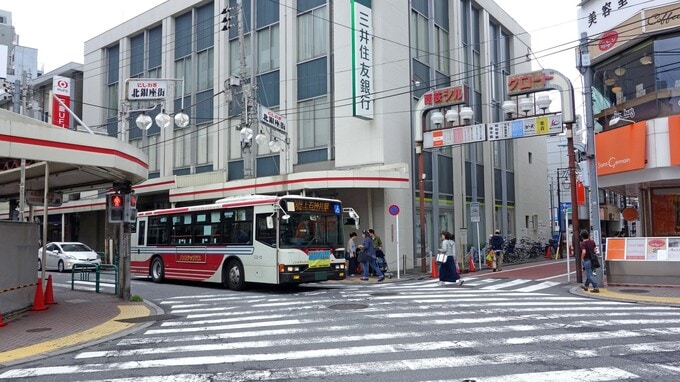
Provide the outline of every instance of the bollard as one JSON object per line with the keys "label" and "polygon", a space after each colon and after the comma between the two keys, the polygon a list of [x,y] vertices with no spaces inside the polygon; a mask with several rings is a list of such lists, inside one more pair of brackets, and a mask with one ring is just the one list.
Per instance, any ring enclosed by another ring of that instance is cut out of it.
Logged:
{"label": "bollard", "polygon": [[435,259],[434,258],[430,261],[432,261],[432,278],[439,278],[439,271],[438,273],[439,264],[437,264]]}

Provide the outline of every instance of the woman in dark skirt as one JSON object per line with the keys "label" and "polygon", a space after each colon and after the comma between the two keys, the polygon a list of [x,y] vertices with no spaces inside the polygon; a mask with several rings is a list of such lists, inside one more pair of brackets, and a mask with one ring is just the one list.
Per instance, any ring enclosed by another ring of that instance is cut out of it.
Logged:
{"label": "woman in dark skirt", "polygon": [[443,286],[448,282],[455,283],[460,286],[462,286],[464,282],[460,277],[456,269],[456,253],[454,238],[452,234],[446,231],[442,231],[441,235],[442,241],[442,247],[438,250],[442,253],[446,254],[446,261],[440,264],[439,273],[439,285]]}

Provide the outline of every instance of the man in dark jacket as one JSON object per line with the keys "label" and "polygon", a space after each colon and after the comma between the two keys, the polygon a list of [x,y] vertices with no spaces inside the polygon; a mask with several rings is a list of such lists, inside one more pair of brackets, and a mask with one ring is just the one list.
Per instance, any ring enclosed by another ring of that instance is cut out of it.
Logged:
{"label": "man in dark jacket", "polygon": [[493,268],[493,272],[500,271],[502,270],[503,256],[503,250],[504,238],[500,235],[500,231],[496,230],[494,234],[489,238],[489,243],[494,253]]}

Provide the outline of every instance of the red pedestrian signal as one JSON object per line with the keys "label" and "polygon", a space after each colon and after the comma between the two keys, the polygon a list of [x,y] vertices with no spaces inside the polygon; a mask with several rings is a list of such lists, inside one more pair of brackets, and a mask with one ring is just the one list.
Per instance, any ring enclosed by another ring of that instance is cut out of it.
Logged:
{"label": "red pedestrian signal", "polygon": [[121,195],[117,194],[116,194],[111,197],[111,207],[118,208],[123,206],[123,198]]}
{"label": "red pedestrian signal", "polygon": [[125,195],[125,204],[124,208],[123,221],[127,223],[135,223],[137,216],[137,210],[136,206],[137,200],[137,195],[132,193]]}
{"label": "red pedestrian signal", "polygon": [[125,205],[124,196],[120,194],[112,194],[107,196],[108,220],[111,223],[119,223],[123,222],[124,216]]}

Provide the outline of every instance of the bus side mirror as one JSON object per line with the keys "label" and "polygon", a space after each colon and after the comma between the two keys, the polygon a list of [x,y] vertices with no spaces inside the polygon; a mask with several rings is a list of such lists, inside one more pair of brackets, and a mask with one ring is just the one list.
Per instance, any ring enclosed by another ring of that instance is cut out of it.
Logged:
{"label": "bus side mirror", "polygon": [[266,221],[267,227],[268,229],[272,229],[274,228],[274,224],[273,217],[271,216],[267,216]]}

